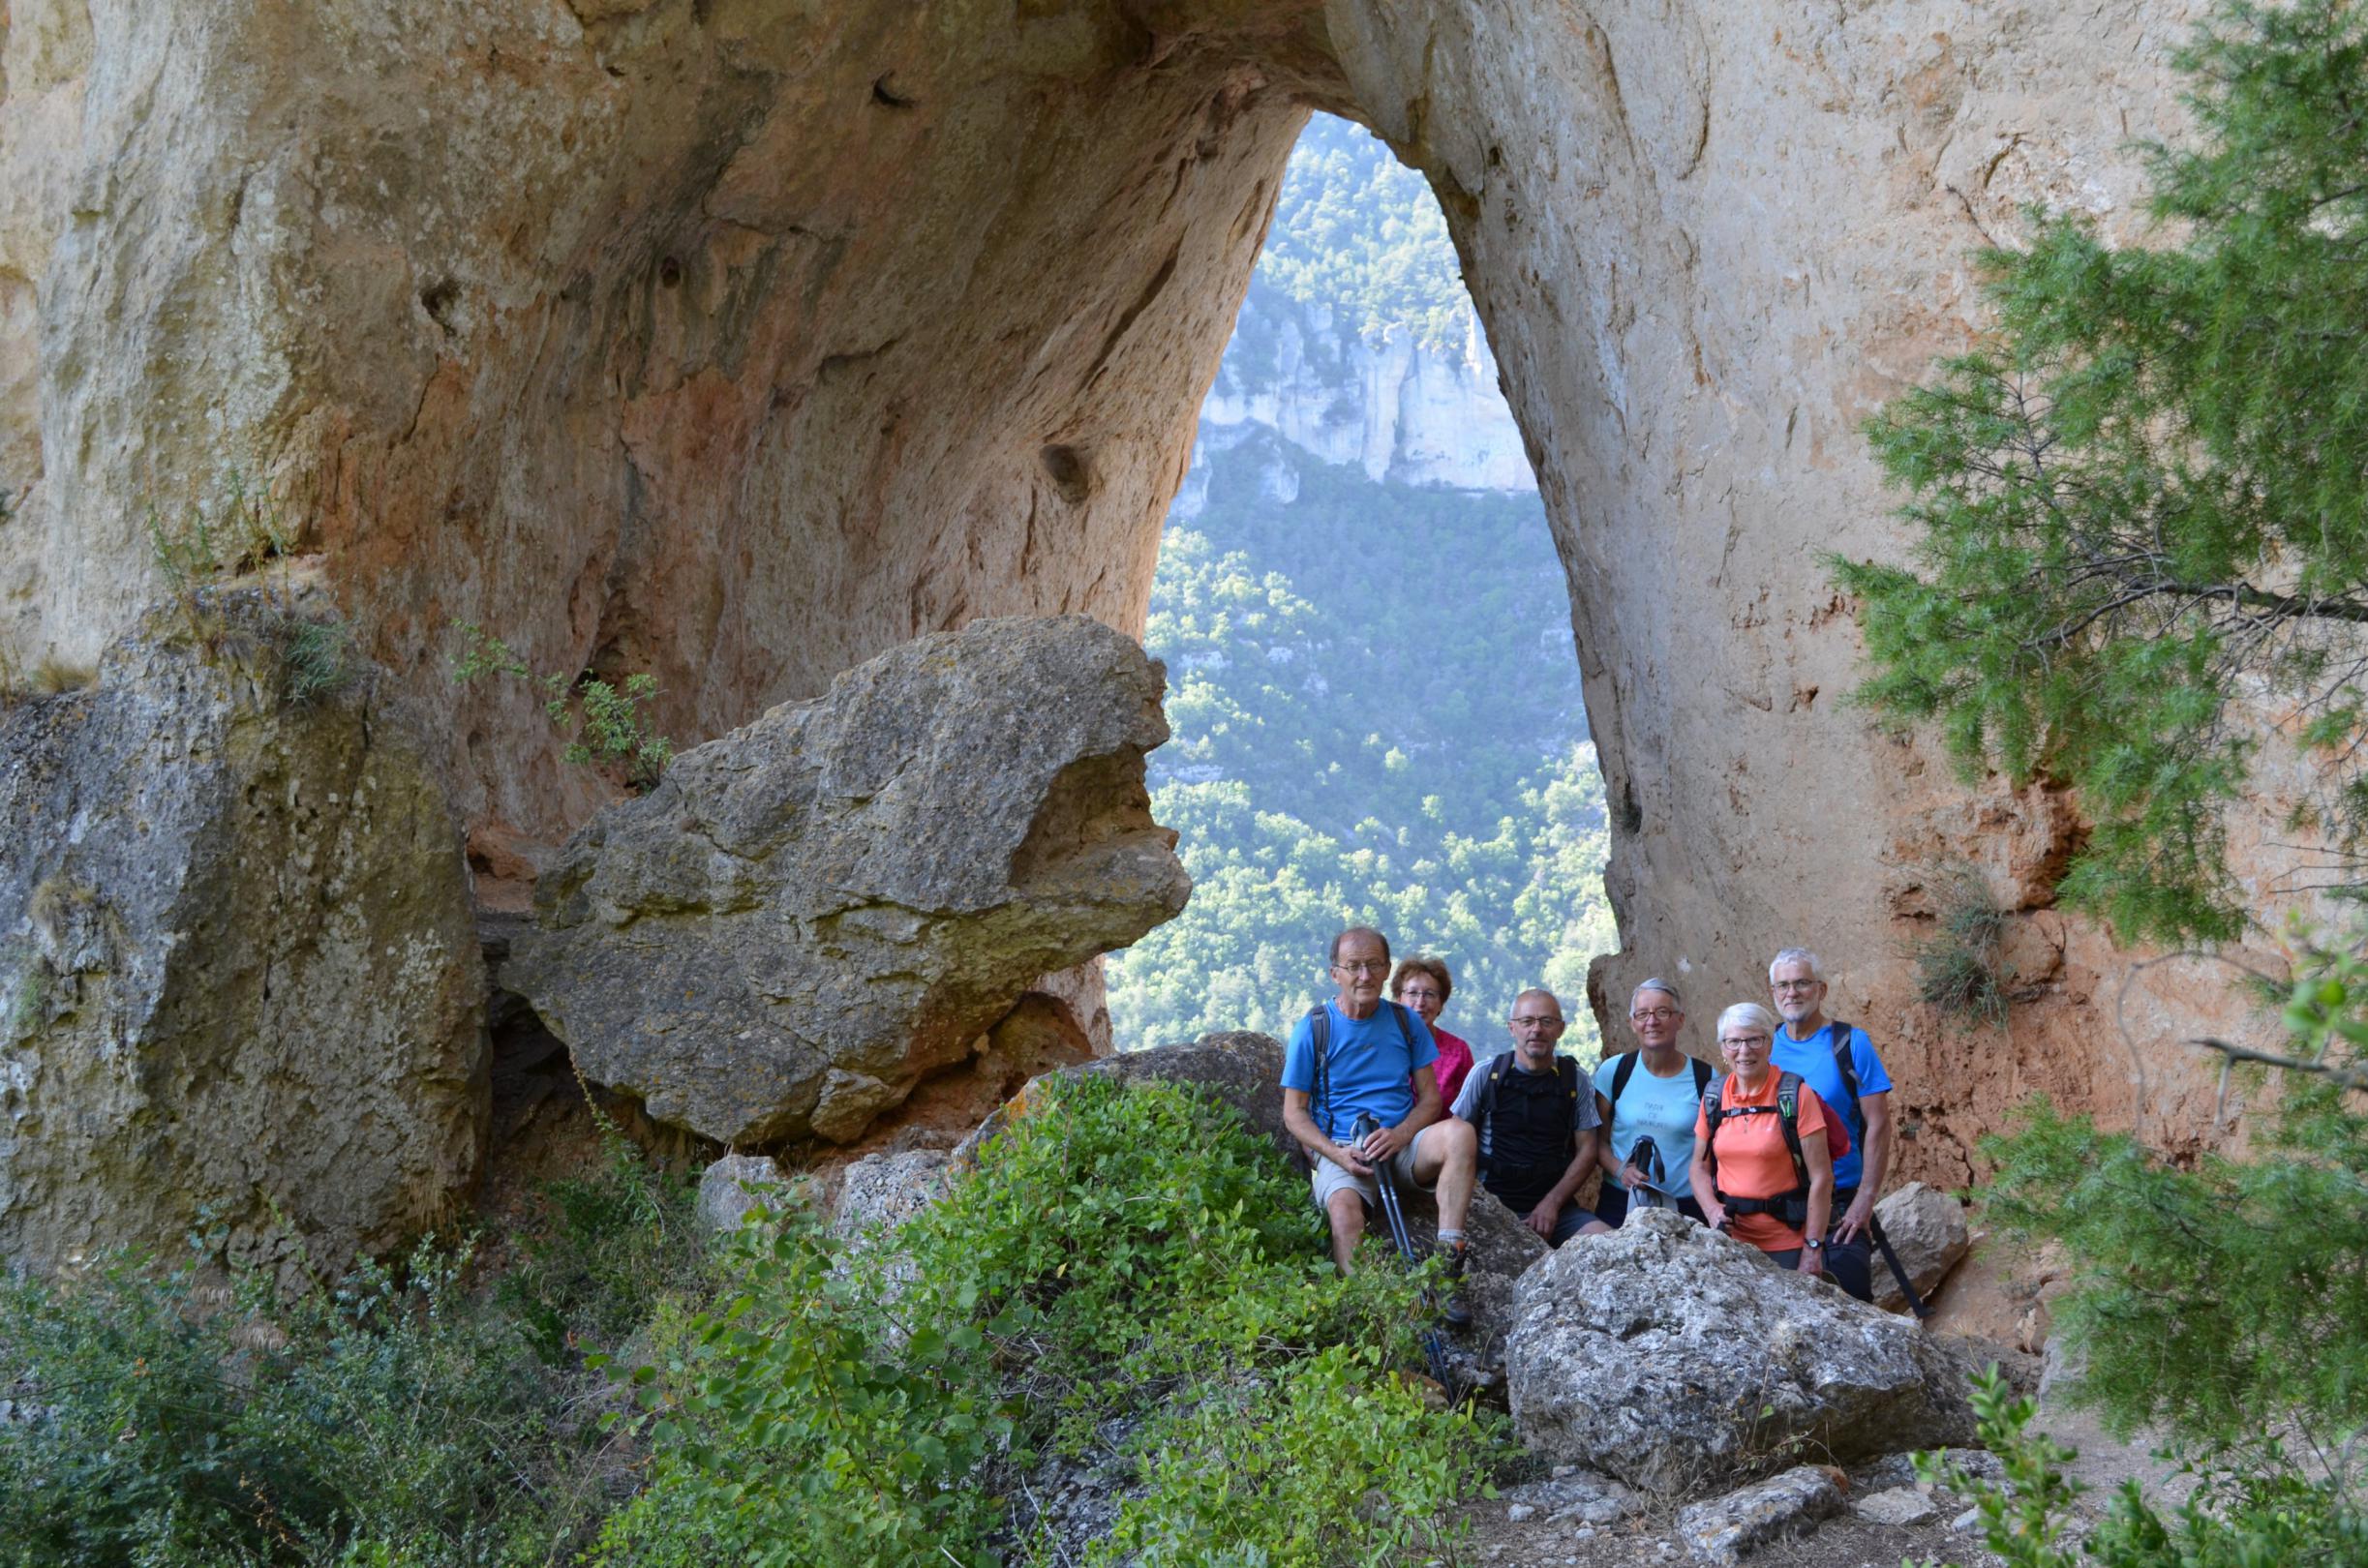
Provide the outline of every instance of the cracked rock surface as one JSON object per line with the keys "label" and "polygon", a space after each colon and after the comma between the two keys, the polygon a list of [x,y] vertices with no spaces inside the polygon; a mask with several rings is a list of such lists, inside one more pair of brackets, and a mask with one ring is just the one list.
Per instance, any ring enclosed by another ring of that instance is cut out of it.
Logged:
{"label": "cracked rock surface", "polygon": [[1769,1266],[1755,1251],[1668,1211],[1643,1211],[1612,1234],[1575,1239],[1521,1277],[1505,1352],[1516,1432],[1531,1449],[1664,1494],[1699,1494],[1757,1472],[1804,1443],[1839,1459],[1970,1440],[1974,1425],[1958,1358],[1909,1321],[1850,1300],[1829,1284]]}
{"label": "cracked rock surface", "polygon": [[1129,638],[1084,617],[989,619],[908,643],[841,675],[819,700],[787,706],[677,759],[651,795],[605,809],[573,837],[538,884],[536,929],[520,940],[505,974],[595,1081],[641,1096],[652,1115],[736,1146],[774,1144],[811,1135],[851,1142],[928,1074],[962,1063],[1038,978],[1129,943],[1183,908],[1190,882],[1149,811],[1142,756],[1167,739],[1161,669]]}
{"label": "cracked rock surface", "polygon": [[219,1226],[230,1254],[263,1265],[303,1263],[333,1272],[358,1251],[387,1251],[439,1221],[475,1171],[490,1108],[482,976],[457,821],[381,672],[355,660],[334,691],[292,695],[281,641],[326,603],[210,589],[187,606],[154,611],[106,653],[90,687],[0,704],[0,1258],[39,1268],[69,1266],[106,1248],[130,1245],[178,1258],[193,1228]]}

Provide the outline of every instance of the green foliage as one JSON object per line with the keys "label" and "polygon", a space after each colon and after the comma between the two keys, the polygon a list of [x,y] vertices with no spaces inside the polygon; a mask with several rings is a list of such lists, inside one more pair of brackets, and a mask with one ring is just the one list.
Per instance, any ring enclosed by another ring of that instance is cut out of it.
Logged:
{"label": "green foliage", "polygon": [[[553,1293],[517,1275],[498,1300],[464,1288],[471,1251],[440,1251],[424,1242],[398,1271],[366,1262],[339,1283],[284,1289],[269,1274],[211,1263],[215,1242],[197,1238],[181,1262],[161,1270],[128,1257],[106,1258],[76,1280],[0,1280],[0,1398],[14,1402],[0,1425],[0,1563],[30,1568],[223,1568],[236,1564],[547,1565],[571,1561],[606,1512],[611,1445],[588,1430],[578,1410],[588,1374],[538,1356],[522,1324],[551,1313],[570,1342],[706,1287],[705,1266],[679,1248],[685,1201],[636,1164],[615,1161],[581,1184],[557,1234],[534,1239],[544,1255],[578,1258],[576,1271],[546,1265],[542,1281],[574,1282],[594,1257],[609,1271],[595,1286]],[[666,1258],[665,1267],[623,1266],[618,1258]]]}
{"label": "green foliage", "polygon": [[2218,1472],[2167,1520],[2146,1501],[2137,1481],[2125,1482],[2106,1518],[2082,1545],[2076,1545],[2064,1517],[2083,1489],[2062,1473],[2076,1453],[2026,1428],[2036,1412],[2032,1402],[2018,1397],[1995,1366],[1974,1379],[1981,1440],[2004,1464],[2004,1485],[1973,1478],[1930,1454],[1917,1457],[1920,1476],[1973,1496],[1987,1546],[2010,1568],[2073,1568],[2084,1561],[2108,1568],[2335,1568],[2359,1563],[2368,1553],[2368,1516],[2333,1482],[2311,1483],[2281,1469]]}
{"label": "green foliage", "polygon": [[2368,952],[2356,934],[2331,946],[2300,939],[2283,1015],[2297,1069],[2284,1072],[2260,1157],[2241,1163],[2206,1154],[2187,1168],[2168,1162],[2126,1134],[2105,1134],[2036,1101],[2014,1137],[1985,1140],[1983,1153],[1998,1166],[1987,1212],[2009,1235],[2062,1241],[2076,1263],[2075,1287],[2054,1306],[2056,1327],[2088,1356],[2080,1392],[2117,1431],[2162,1421],[2193,1451],[2242,1449],[2283,1424],[2330,1453],[2368,1426],[2368,1119],[2358,1100],[2360,1048],[2368,1040]]}
{"label": "green foliage", "polygon": [[661,1306],[693,1310],[720,1279],[693,1219],[696,1185],[651,1165],[616,1125],[594,1108],[601,1134],[601,1164],[588,1173],[555,1180],[542,1191],[550,1221],[520,1238],[518,1261],[496,1286],[495,1299],[546,1364],[574,1365],[581,1345],[620,1345]]}
{"label": "green foliage", "polygon": [[278,624],[285,700],[299,707],[332,698],[350,686],[358,675],[357,655],[350,627],[342,620],[319,621],[289,615],[281,618]]}
{"label": "green foliage", "polygon": [[[1110,1534],[1096,1544],[1090,1563],[1322,1565],[1423,1560],[1442,1545],[1439,1520],[1478,1488],[1475,1434],[1459,1420],[1433,1415],[1416,1384],[1384,1375],[1378,1351],[1336,1344],[1293,1364],[1287,1378],[1240,1382],[1214,1390],[1178,1418],[1159,1424],[1157,1449],[1148,1456],[1145,1492],[1125,1501]],[[1381,1507],[1373,1506],[1377,1480],[1388,1485]]]}
{"label": "green foliage", "polygon": [[243,472],[230,468],[212,495],[167,513],[151,504],[143,521],[152,562],[176,602],[189,639],[211,649],[223,633],[218,615],[207,604],[202,589],[245,572],[259,572],[273,560],[285,560],[293,549],[293,535],[273,499],[264,492],[251,489]]}
{"label": "green foliage", "polygon": [[[1133,1542],[1161,1562],[1364,1563],[1394,1542],[1435,1542],[1443,1500],[1477,1487],[1491,1440],[1467,1413],[1434,1413],[1382,1369],[1412,1356],[1418,1282],[1385,1268],[1335,1277],[1302,1182],[1230,1112],[1185,1088],[1087,1077],[1041,1090],[967,1178],[886,1244],[851,1252],[801,1223],[744,1231],[736,1256],[743,1291],[723,1310],[698,1320],[690,1352],[644,1382],[657,1456],[651,1486],[603,1537],[602,1563],[759,1562],[854,1566],[992,1561],[999,1524],[987,1482],[1050,1448],[1080,1455],[1124,1422],[1123,1456],[1149,1485],[1127,1504],[1105,1556]],[[1185,1457],[1224,1454],[1241,1464],[1236,1474],[1208,1475]]]}
{"label": "green foliage", "polygon": [[1321,114],[1313,119],[1292,152],[1255,281],[1302,305],[1319,305],[1342,313],[1345,326],[1370,337],[1404,330],[1428,347],[1460,348],[1471,304],[1440,206],[1421,175],[1398,163],[1383,143],[1354,123]]}
{"label": "green foliage", "polygon": [[[1561,575],[1535,497],[1473,496],[1371,483],[1360,470],[1302,462],[1298,499],[1283,510],[1260,494],[1257,467],[1237,451],[1215,460],[1204,508],[1190,527],[1171,524],[1164,542],[1144,640],[1169,667],[1171,741],[1151,757],[1155,815],[1176,830],[1196,892],[1185,914],[1146,936],[1110,966],[1112,1021],[1122,1040],[1145,1044],[1230,1027],[1279,1032],[1329,987],[1321,968],[1325,943],[1342,924],[1366,920],[1389,933],[1397,950],[1444,954],[1457,981],[1443,1025],[1492,1049],[1517,990],[1539,982],[1576,998],[1592,957],[1616,944],[1599,879],[1608,844],[1602,786],[1586,735]],[[1593,1058],[1592,1015],[1576,1008],[1569,1048]]]}
{"label": "green foliage", "polygon": [[653,676],[635,672],[617,684],[586,673],[573,682],[562,675],[536,675],[518,650],[474,623],[456,622],[464,647],[453,662],[453,680],[465,684],[493,674],[520,680],[535,692],[552,726],[570,737],[562,756],[571,764],[618,768],[631,786],[644,792],[654,786],[674,755],[673,740],[657,731],[647,710],[659,693]]}
{"label": "green foliage", "polygon": [[2113,248],[2085,217],[2034,215],[2029,248],[1982,256],[1998,326],[1985,343],[1882,411],[1867,433],[1916,533],[1912,566],[1832,561],[1837,583],[1860,599],[1871,677],[1860,695],[1896,720],[1936,723],[1969,773],[1994,762],[2019,781],[2044,772],[2072,783],[2094,830],[2065,873],[2063,895],[2132,939],[2232,938],[2245,920],[2226,865],[2225,803],[2243,795],[2257,743],[2234,705],[2260,680],[2319,763],[2322,787],[2297,820],[2349,861],[2368,843],[2368,708],[2360,697],[2368,651],[2368,357],[2358,347],[2368,286],[2368,120],[2356,107],[2368,86],[2368,12],[2352,0],[2271,6],[2225,0],[2174,59],[2192,83],[2198,148],[2151,148],[2151,213],[2166,226],[2156,245]]}
{"label": "green foliage", "polygon": [[1916,967],[1918,999],[1947,1014],[1993,1026],[2004,1024],[2008,1006],[2000,949],[2006,917],[1977,867],[1961,864],[1947,868],[1936,877],[1938,901],[1934,934],[1916,943],[1910,951]]}

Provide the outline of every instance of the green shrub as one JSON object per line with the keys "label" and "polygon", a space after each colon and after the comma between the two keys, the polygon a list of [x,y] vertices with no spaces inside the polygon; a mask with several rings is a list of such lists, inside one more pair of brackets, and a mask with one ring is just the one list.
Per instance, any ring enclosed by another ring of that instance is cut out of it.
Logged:
{"label": "green shrub", "polygon": [[0,1297],[0,1378],[30,1417],[0,1428],[0,1553],[18,1565],[334,1562],[349,1540],[373,1540],[454,1565],[520,1560],[510,1539],[531,1519],[531,1483],[554,1440],[540,1379],[500,1326],[463,1309],[456,1284],[467,1252],[442,1257],[422,1248],[403,1279],[368,1264],[336,1287],[275,1303],[258,1275],[234,1275],[229,1289],[209,1288],[196,1257],[160,1275],[119,1258],[78,1283],[11,1282]]}
{"label": "green shrub", "polygon": [[850,1253],[807,1227],[744,1234],[737,1255],[744,1292],[699,1324],[697,1342],[680,1365],[641,1372],[658,1458],[652,1485],[604,1537],[601,1562],[660,1565],[719,1560],[837,1565],[986,1560],[997,1527],[989,1483],[1048,1448],[1079,1454],[1118,1417],[1135,1427],[1124,1455],[1148,1489],[1126,1506],[1119,1537],[1163,1562],[1357,1563],[1405,1542],[1433,1542],[1442,1503],[1478,1487],[1497,1449],[1469,1413],[1436,1411],[1387,1369],[1415,1360],[1420,1282],[1387,1267],[1335,1276],[1302,1181],[1230,1110],[1184,1087],[1088,1076],[1057,1083],[987,1148],[980,1169],[886,1243]]}
{"label": "green shrub", "polygon": [[350,685],[358,675],[357,654],[350,626],[341,620],[318,621],[294,616],[284,616],[277,624],[284,695],[288,703],[301,707],[334,697]]}
{"label": "green shrub", "polygon": [[1949,1015],[1996,1026],[2006,1021],[2007,1000],[2000,950],[2006,917],[1978,869],[1962,863],[1944,870],[1936,877],[1938,903],[1935,934],[1915,944],[1909,951],[1916,968],[1918,1000]]}
{"label": "green shrub", "polygon": [[1981,1439],[2004,1463],[2003,1485],[1972,1478],[1932,1455],[1918,1455],[1919,1474],[1973,1496],[1986,1544],[2011,1568],[2073,1568],[2084,1561],[2105,1568],[2347,1568],[2368,1560],[2368,1517],[2336,1480],[2307,1481],[2282,1463],[2211,1470],[2179,1509],[2167,1518],[2147,1503],[2137,1481],[2126,1482],[2083,1546],[2069,1541],[2065,1515],[2083,1489],[2062,1473],[2075,1452],[2026,1429],[2036,1410],[1993,1367],[1974,1380]]}
{"label": "green shrub", "polygon": [[552,1191],[553,1228],[523,1238],[526,1260],[490,1293],[463,1287],[471,1251],[419,1247],[399,1270],[365,1262],[338,1284],[283,1291],[267,1273],[215,1267],[203,1242],[169,1269],[113,1257],[77,1281],[0,1280],[0,1398],[14,1402],[0,1429],[0,1563],[12,1568],[285,1564],[444,1568],[569,1563],[595,1534],[621,1470],[615,1443],[581,1408],[606,1380],[581,1368],[575,1346],[640,1334],[657,1342],[715,1279],[689,1234],[687,1193],[646,1169],[612,1130],[604,1164]]}
{"label": "green shrub", "polygon": [[549,1183],[543,1191],[549,1221],[521,1238],[518,1261],[495,1287],[495,1301],[518,1325],[540,1356],[551,1365],[577,1365],[589,1348],[619,1346],[663,1308],[689,1309],[705,1304],[721,1278],[693,1221],[696,1186],[652,1165],[615,1124],[594,1110],[601,1132],[601,1163],[590,1172]]}
{"label": "green shrub", "polygon": [[454,623],[465,645],[453,663],[454,681],[468,683],[489,675],[501,675],[524,682],[535,692],[552,725],[571,737],[562,755],[570,764],[617,766],[636,789],[647,791],[656,783],[673,757],[673,741],[655,729],[646,710],[659,693],[654,678],[645,673],[630,674],[618,685],[587,674],[573,683],[562,675],[537,675],[515,648],[474,623]]}

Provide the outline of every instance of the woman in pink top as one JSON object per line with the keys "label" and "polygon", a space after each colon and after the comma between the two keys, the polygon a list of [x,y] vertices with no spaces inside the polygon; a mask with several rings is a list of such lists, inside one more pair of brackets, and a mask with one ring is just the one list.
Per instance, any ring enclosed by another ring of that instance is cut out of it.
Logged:
{"label": "woman in pink top", "polygon": [[1433,1034],[1439,1053],[1435,1070],[1442,1104],[1451,1104],[1475,1062],[1468,1042],[1439,1027],[1436,1021],[1452,992],[1452,982],[1446,964],[1440,958],[1416,954],[1400,961],[1389,983],[1390,996],[1420,1017]]}

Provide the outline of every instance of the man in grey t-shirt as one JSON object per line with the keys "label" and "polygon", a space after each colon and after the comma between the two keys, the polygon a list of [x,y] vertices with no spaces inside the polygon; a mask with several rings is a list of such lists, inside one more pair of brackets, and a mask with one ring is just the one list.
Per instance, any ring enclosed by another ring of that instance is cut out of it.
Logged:
{"label": "man in grey t-shirt", "polygon": [[1549,990],[1530,989],[1517,996],[1508,1023],[1515,1048],[1474,1068],[1458,1096],[1451,1113],[1472,1124],[1479,1138],[1480,1183],[1554,1247],[1584,1231],[1608,1229],[1571,1198],[1596,1161],[1599,1116],[1591,1083],[1574,1059],[1558,1055],[1555,1048],[1566,1026],[1558,1001]]}

